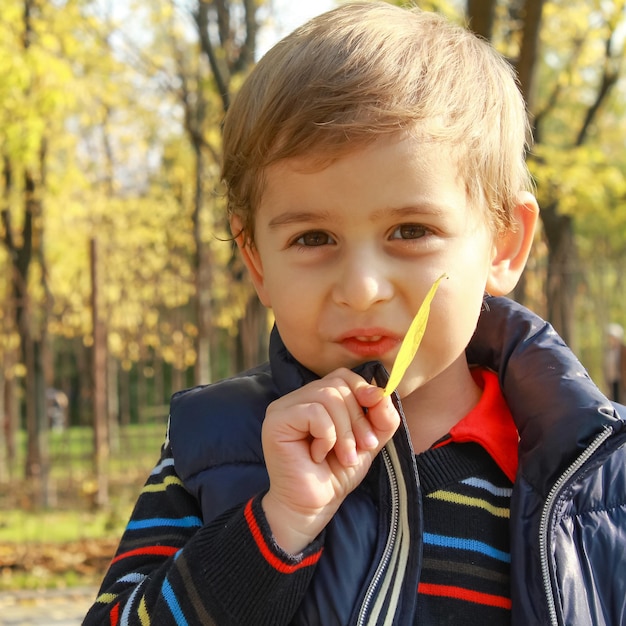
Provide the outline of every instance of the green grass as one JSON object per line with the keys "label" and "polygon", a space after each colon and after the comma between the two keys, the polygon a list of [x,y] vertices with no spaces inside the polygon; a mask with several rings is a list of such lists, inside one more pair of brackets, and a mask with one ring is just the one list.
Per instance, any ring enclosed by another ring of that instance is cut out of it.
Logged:
{"label": "green grass", "polygon": [[[165,431],[163,423],[125,426],[113,441],[108,464],[109,503],[105,510],[98,511],[94,505],[94,495],[97,483],[94,472],[92,431],[85,427],[73,427],[63,432],[51,432],[48,444],[50,474],[48,506],[43,509],[35,509],[32,495],[33,487],[27,480],[15,479],[0,485],[0,542],[67,541],[73,538],[87,538],[109,536],[120,531],[120,520],[126,520],[149,472],[157,461]],[[23,475],[26,441],[24,433],[20,433],[18,441],[18,457],[12,472],[13,476]]]}
{"label": "green grass", "polygon": [[[130,468],[145,470],[153,465],[157,460],[161,445],[165,437],[166,425],[162,423],[155,424],[136,424],[125,426],[111,437],[109,460],[109,470],[114,477]],[[50,431],[47,443],[50,473],[53,480],[61,483],[69,481],[76,476],[92,475],[94,466],[93,456],[94,442],[92,429],[88,427],[72,427],[62,432]],[[17,437],[17,455],[12,472],[17,475],[23,472],[27,449],[26,432],[20,431]]]}
{"label": "green grass", "polygon": [[0,525],[0,543],[61,543],[87,539],[97,539],[114,536],[120,536],[132,509],[132,504],[125,506],[119,506],[106,511],[54,510],[49,510],[41,512],[29,512],[21,510],[10,510],[2,512],[2,521]]}
{"label": "green grass", "polygon": [[51,432],[48,444],[50,462],[49,505],[43,509],[34,507],[33,488],[29,481],[19,478],[23,473],[26,444],[24,432],[18,439],[18,457],[11,471],[14,478],[0,485],[0,590],[55,588],[99,583],[120,537],[147,476],[157,461],[165,432],[165,424],[129,425],[120,430],[118,437],[114,438],[108,465],[109,501],[106,507],[99,509],[94,506],[94,488],[97,483],[93,468],[93,435],[89,428],[73,427],[64,432]]}

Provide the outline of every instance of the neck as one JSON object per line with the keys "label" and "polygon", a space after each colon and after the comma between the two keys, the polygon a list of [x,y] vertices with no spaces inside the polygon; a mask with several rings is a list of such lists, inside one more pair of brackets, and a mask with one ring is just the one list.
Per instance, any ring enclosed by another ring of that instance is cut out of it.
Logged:
{"label": "neck", "polygon": [[482,390],[474,381],[464,356],[435,378],[429,381],[407,396],[402,399],[402,403],[413,447],[416,453],[422,452],[450,431],[478,402],[481,396]]}

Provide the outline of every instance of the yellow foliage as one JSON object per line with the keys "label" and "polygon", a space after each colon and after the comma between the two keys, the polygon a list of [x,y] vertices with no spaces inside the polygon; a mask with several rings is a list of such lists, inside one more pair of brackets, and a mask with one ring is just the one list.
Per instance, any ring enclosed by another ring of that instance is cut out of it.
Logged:
{"label": "yellow foliage", "polygon": [[[92,346],[90,240],[97,240],[100,313],[106,321],[109,351],[128,369],[149,350],[181,370],[194,363],[198,330],[195,320],[195,244],[193,219],[196,163],[187,132],[180,91],[183,72],[192,102],[204,101],[206,109],[199,133],[205,142],[200,236],[211,259],[213,324],[234,336],[252,290],[247,281],[233,281],[230,243],[226,242],[223,190],[218,182],[222,108],[208,69],[198,51],[197,39],[172,3],[118,2],[110,23],[98,11],[86,12],[80,3],[40,2],[41,15],[34,20],[30,49],[23,47],[23,5],[17,0],[5,0],[0,25],[0,144],[13,165],[15,185],[4,198],[13,220],[15,241],[20,245],[23,222],[23,172],[31,167],[44,182],[38,168],[43,141],[47,146],[41,232],[52,307],[49,328],[52,335],[83,338],[85,346]],[[576,218],[577,234],[583,250],[594,251],[591,241],[601,237],[616,249],[626,238],[626,155],[626,101],[623,81],[617,83],[614,97],[605,102],[584,145],[575,146],[577,132],[602,76],[606,38],[622,2],[546,0],[537,78],[536,115],[548,107],[553,90],[559,89],[558,103],[541,120],[541,139],[529,159],[541,206],[558,201],[560,211]],[[519,45],[519,25],[509,21],[510,2],[498,3],[496,46],[514,59]],[[451,0],[421,0],[418,4],[462,22],[460,4]],[[34,264],[30,286],[36,305],[43,306],[42,267]],[[1,346],[10,342],[8,312],[3,309]],[[234,94],[246,75],[242,73],[231,76],[230,89]],[[11,292],[7,277],[0,285],[3,298]],[[0,255],[0,264],[7,268],[7,255]]]}
{"label": "yellow foliage", "polygon": [[20,363],[17,363],[12,367],[13,375],[14,376],[18,378],[22,378],[25,377],[26,373],[26,368],[24,364]]}

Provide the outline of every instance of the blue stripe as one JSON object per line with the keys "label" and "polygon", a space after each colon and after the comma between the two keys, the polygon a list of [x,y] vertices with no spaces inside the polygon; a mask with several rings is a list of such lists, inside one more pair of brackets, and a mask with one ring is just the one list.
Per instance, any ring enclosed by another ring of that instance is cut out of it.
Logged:
{"label": "blue stripe", "polygon": [[132,520],[128,523],[127,530],[138,530],[156,527],[178,527],[183,528],[202,527],[202,520],[194,515],[182,518],[154,518],[142,520]]}
{"label": "blue stripe", "polygon": [[188,622],[184,616],[183,612],[170,584],[166,578],[162,587],[162,593],[171,612],[177,625],[182,626],[188,626]]}
{"label": "blue stripe", "polygon": [[497,496],[510,497],[512,493],[512,488],[504,488],[498,487],[492,483],[488,481],[482,479],[474,478],[469,478],[460,482],[464,484],[481,489],[485,490],[492,494]]}
{"label": "blue stripe", "polygon": [[159,464],[151,471],[151,475],[156,475],[160,473],[163,469],[170,466],[174,466],[174,459],[172,458],[169,458],[165,459]]}
{"label": "blue stripe", "polygon": [[475,540],[431,534],[433,533],[424,533],[423,539],[426,544],[442,547],[463,550],[467,550],[480,553],[492,558],[508,563],[510,563],[510,554],[497,549],[485,543]]}
{"label": "blue stripe", "polygon": [[147,578],[146,575],[135,572],[136,573],[130,573],[120,578],[118,578],[116,582],[123,583],[130,583],[137,584],[141,582]]}
{"label": "blue stripe", "polygon": [[[119,626],[129,626],[129,619],[133,606],[136,597],[139,593],[142,588],[142,584],[138,584],[134,589],[125,606],[121,616]],[[144,581],[148,576],[143,576]]]}

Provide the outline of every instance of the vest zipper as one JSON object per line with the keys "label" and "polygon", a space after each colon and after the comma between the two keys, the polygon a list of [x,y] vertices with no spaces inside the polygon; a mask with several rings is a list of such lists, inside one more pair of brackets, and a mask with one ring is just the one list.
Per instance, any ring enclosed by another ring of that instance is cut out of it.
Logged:
{"label": "vest zipper", "polygon": [[580,468],[590,459],[597,450],[612,434],[611,426],[605,426],[603,430],[561,476],[553,486],[546,499],[542,513],[539,532],[539,542],[542,577],[551,625],[558,626],[556,603],[552,589],[550,577],[550,568],[548,560],[548,525],[560,491]]}
{"label": "vest zipper", "polygon": [[399,519],[399,491],[396,473],[387,449],[383,448],[381,451],[382,458],[387,472],[391,494],[391,515],[390,528],[385,547],[373,578],[370,582],[360,609],[356,625],[359,626],[365,626],[368,613],[377,588],[387,569],[397,538]]}

